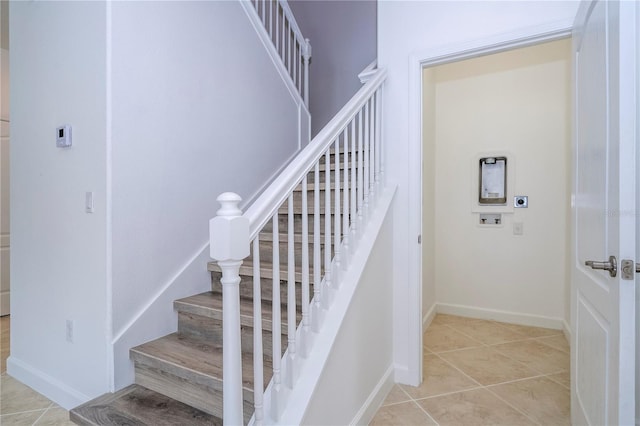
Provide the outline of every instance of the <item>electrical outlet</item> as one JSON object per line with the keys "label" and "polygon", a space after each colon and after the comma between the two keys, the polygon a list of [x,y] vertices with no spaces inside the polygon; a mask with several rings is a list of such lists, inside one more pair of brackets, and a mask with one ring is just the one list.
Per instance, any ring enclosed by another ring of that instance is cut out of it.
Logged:
{"label": "electrical outlet", "polygon": [[521,222],[514,222],[513,225],[513,234],[516,235],[523,235],[523,223]]}
{"label": "electrical outlet", "polygon": [[74,321],[70,319],[66,319],[66,341],[70,343],[74,343]]}

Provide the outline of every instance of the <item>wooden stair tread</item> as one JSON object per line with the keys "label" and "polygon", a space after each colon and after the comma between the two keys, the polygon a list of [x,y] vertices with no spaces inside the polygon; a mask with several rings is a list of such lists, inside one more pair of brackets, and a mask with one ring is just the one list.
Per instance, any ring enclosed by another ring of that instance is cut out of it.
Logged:
{"label": "wooden stair tread", "polygon": [[[219,320],[222,320],[223,309],[222,298],[221,294],[209,291],[196,295],[174,301],[174,306],[181,312],[187,312]],[[249,299],[240,297],[240,320],[242,326],[253,327],[253,301]],[[262,314],[263,319],[262,324],[263,330],[272,331],[272,317],[273,311],[271,301],[263,300],[261,304]],[[288,323],[286,309],[281,309],[281,315],[282,333],[286,332]],[[297,324],[301,318],[301,313],[298,313]]]}
{"label": "wooden stair tread", "polygon": [[84,425],[117,425],[138,426],[147,425],[170,426],[178,425],[209,426],[222,426],[222,419],[206,413],[190,406],[138,385],[133,384],[113,394],[107,394],[90,401],[75,408],[70,411],[70,420],[77,424]]}
{"label": "wooden stair tread", "polygon": [[[196,339],[182,336],[177,333],[173,333],[163,337],[143,344],[131,349],[131,355],[134,361],[141,362],[155,369],[161,370],[176,376],[221,390],[223,377],[222,360],[222,344],[213,344]],[[242,377],[245,390],[253,392],[253,353],[243,353],[243,362]],[[271,368],[271,361],[269,357],[265,357],[264,362],[265,376],[268,372],[270,380]]]}
{"label": "wooden stair tread", "polygon": [[[272,264],[270,261],[261,262],[260,277],[266,279],[273,279],[273,271]],[[251,263],[247,264],[243,264],[240,268],[239,274],[242,276],[253,276],[253,267]],[[287,264],[280,264],[280,281],[288,281],[288,271]],[[298,261],[295,268],[295,280],[298,284],[302,282],[302,267]],[[207,267],[209,272],[222,272],[216,261],[213,261],[208,263]],[[310,284],[313,279],[313,269],[310,265],[309,272]],[[310,256],[310,264],[312,263],[312,259]]]}

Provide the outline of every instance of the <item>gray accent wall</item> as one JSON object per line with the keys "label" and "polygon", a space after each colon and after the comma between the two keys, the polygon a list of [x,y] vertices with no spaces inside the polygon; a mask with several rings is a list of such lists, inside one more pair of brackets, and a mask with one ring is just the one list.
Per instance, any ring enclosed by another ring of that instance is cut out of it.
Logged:
{"label": "gray accent wall", "polygon": [[310,68],[310,103],[309,107],[312,119],[312,137],[316,135],[358,90],[362,86],[357,75],[376,58],[377,42],[377,2],[373,0],[348,1],[304,0],[289,1],[290,7],[304,36],[310,39],[312,50],[312,56]]}

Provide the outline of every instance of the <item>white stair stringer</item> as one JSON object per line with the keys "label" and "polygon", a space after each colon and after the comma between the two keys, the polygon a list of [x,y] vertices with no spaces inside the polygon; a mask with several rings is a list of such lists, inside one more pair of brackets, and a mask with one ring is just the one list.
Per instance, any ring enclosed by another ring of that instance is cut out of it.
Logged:
{"label": "white stair stringer", "polygon": [[[297,338],[309,345],[306,350],[298,353],[298,378],[292,389],[282,383],[280,389],[276,390],[272,380],[268,385],[264,397],[265,416],[263,424],[284,425],[301,424],[307,409],[331,352],[341,326],[347,313],[370,254],[373,248],[384,220],[391,206],[396,190],[396,185],[389,184],[386,188],[379,188],[376,194],[376,203],[370,207],[369,219],[361,236],[355,243],[356,247],[353,252],[348,268],[342,273],[339,287],[332,296],[333,303],[324,313],[322,323],[317,333],[310,328],[305,332],[300,325],[297,330]],[[283,371],[287,371],[288,351],[283,356]],[[254,424],[254,417],[248,424]],[[307,356],[301,357],[305,351]]]}

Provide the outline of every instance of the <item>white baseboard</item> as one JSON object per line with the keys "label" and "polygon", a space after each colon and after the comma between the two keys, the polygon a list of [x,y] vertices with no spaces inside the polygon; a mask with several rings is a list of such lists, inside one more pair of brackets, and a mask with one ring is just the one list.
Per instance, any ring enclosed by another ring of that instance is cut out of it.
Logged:
{"label": "white baseboard", "polygon": [[66,384],[27,364],[11,355],[7,360],[7,374],[38,392],[62,407],[67,410],[71,409],[91,399],[91,397],[80,392],[70,387]]}
{"label": "white baseboard", "polygon": [[529,314],[498,310],[489,309],[460,305],[441,303],[437,303],[436,312],[441,313],[480,319],[493,320],[508,323],[529,326],[541,327],[562,330],[565,328],[563,319]]}
{"label": "white baseboard", "polygon": [[387,370],[383,375],[353,419],[349,424],[352,425],[358,425],[369,424],[382,404],[394,385],[393,374],[393,366],[389,366]]}
{"label": "white baseboard", "polygon": [[434,303],[431,307],[425,314],[423,318],[423,322],[422,327],[423,332],[428,328],[434,318],[436,314],[436,310],[437,304]]}

